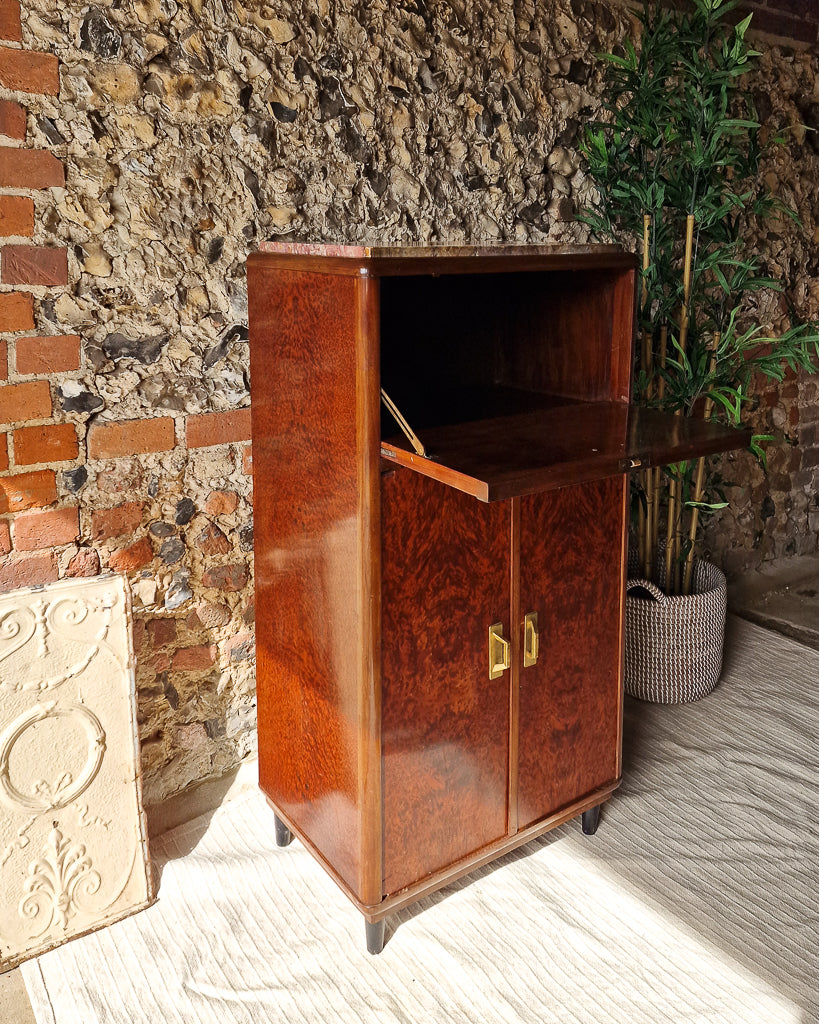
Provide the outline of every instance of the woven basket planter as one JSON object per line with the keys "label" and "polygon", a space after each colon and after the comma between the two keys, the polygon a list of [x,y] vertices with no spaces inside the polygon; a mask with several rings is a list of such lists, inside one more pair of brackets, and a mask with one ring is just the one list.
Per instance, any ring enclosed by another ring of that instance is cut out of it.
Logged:
{"label": "woven basket planter", "polygon": [[720,569],[708,562],[698,561],[694,565],[691,595],[668,597],[655,584],[645,579],[629,579],[627,583],[625,626],[625,691],[636,698],[657,703],[674,704],[696,701],[710,693],[717,684],[721,672],[726,616],[727,594],[726,578]]}

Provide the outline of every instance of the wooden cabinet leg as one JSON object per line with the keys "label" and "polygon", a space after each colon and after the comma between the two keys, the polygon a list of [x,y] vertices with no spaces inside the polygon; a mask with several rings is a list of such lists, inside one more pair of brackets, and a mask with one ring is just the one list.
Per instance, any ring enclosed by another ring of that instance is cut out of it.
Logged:
{"label": "wooden cabinet leg", "polygon": [[285,823],[276,815],[274,816],[275,830],[275,842],[278,847],[287,847],[291,842],[293,837],[291,832]]}
{"label": "wooden cabinet leg", "polygon": [[385,941],[385,919],[375,922],[365,921],[365,926],[367,950],[370,954],[376,955],[380,953],[383,949]]}
{"label": "wooden cabinet leg", "polygon": [[600,814],[600,804],[583,812],[582,813],[581,822],[583,834],[592,835],[596,833],[598,827]]}

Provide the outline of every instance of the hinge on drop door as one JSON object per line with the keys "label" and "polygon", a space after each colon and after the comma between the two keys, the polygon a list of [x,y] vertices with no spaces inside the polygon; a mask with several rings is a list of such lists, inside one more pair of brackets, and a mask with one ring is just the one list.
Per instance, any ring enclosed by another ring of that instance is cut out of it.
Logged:
{"label": "hinge on drop door", "polygon": [[422,443],[398,408],[382,387],[380,392],[382,401],[397,423],[404,434],[410,442],[416,453],[423,458],[427,458],[427,453]]}

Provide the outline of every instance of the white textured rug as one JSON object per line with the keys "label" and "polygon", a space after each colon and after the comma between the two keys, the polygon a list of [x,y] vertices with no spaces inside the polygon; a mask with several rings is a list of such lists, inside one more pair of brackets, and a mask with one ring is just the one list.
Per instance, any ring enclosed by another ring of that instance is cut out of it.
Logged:
{"label": "white textured rug", "polygon": [[584,837],[575,821],[388,922],[388,943],[379,958],[365,953],[363,921],[297,841],[282,851],[273,844],[273,815],[255,791],[236,798],[212,815],[170,832],[152,846],[162,874],[155,907],[25,964],[22,969],[39,1024],[249,1024],[255,1022],[427,1024],[433,1022],[596,1024],[804,1024],[819,1021],[819,814],[817,810],[819,711],[819,654],[748,623],[731,620],[727,669],[715,693],[698,704],[673,708],[626,702],[625,783],[604,808],[597,836]]}

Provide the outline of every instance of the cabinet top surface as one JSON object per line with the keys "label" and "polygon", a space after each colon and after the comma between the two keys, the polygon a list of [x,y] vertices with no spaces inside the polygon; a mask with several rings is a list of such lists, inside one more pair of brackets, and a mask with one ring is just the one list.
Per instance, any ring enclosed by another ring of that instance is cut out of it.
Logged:
{"label": "cabinet top surface", "polygon": [[584,267],[629,268],[635,265],[635,256],[614,245],[510,245],[418,246],[376,246],[266,241],[260,243],[259,252],[249,259],[282,268],[378,274],[453,272],[492,272],[506,270],[547,269],[572,269]]}

